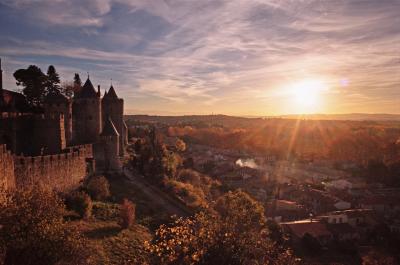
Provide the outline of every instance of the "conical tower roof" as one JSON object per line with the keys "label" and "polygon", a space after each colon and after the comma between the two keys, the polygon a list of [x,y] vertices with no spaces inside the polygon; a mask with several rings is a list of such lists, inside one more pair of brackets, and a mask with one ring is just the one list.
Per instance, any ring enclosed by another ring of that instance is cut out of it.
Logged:
{"label": "conical tower roof", "polygon": [[78,95],[80,99],[81,98],[95,98],[97,97],[97,93],[89,78],[90,77],[88,77],[85,83],[80,91]]}
{"label": "conical tower roof", "polygon": [[104,96],[105,99],[118,99],[118,97],[113,86],[111,84],[111,86],[108,92]]}
{"label": "conical tower roof", "polygon": [[110,117],[108,117],[105,122],[105,124],[103,130],[100,135],[103,136],[119,136],[119,134],[112,121]]}

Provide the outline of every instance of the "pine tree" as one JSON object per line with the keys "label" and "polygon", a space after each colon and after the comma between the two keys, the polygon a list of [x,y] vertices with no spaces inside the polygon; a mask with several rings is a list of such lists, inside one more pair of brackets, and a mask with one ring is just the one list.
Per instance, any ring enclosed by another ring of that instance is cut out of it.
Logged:
{"label": "pine tree", "polygon": [[82,82],[78,73],[75,73],[74,77],[73,90],[74,93],[78,93],[80,90],[82,86]]}
{"label": "pine tree", "polygon": [[82,86],[82,82],[78,73],[75,73],[74,78],[74,86],[80,87]]}
{"label": "pine tree", "polygon": [[61,93],[61,89],[60,82],[59,74],[56,71],[55,67],[52,65],[51,64],[48,68],[47,73],[46,92],[49,93]]}

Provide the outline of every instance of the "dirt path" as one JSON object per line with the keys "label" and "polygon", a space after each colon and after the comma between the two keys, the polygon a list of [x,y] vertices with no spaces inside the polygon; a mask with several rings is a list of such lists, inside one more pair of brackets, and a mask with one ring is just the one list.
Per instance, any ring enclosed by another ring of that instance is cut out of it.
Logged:
{"label": "dirt path", "polygon": [[125,168],[124,173],[126,177],[130,182],[133,185],[140,189],[152,204],[157,205],[170,215],[176,215],[182,217],[184,217],[192,215],[192,212],[182,203],[168,194],[156,187],[146,182],[142,177],[137,175],[126,169]]}

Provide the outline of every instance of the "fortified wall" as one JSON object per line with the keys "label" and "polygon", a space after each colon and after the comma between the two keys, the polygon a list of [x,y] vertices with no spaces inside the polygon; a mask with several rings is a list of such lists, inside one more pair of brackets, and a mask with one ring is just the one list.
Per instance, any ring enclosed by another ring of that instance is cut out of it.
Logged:
{"label": "fortified wall", "polygon": [[33,157],[19,156],[14,157],[15,179],[16,187],[26,187],[36,185],[41,185],[46,186],[58,191],[68,191],[78,187],[87,175],[93,171],[93,165],[92,163],[93,153],[91,144],[77,147],[71,148],[67,152],[59,154]]}
{"label": "fortified wall", "polygon": [[0,167],[0,182],[6,183],[8,188],[20,188],[29,187],[37,185],[42,185],[53,189],[60,192],[66,192],[78,187],[87,175],[93,173],[94,164],[93,163],[93,154],[92,145],[87,145],[77,146],[66,149],[64,153],[53,155],[37,156],[33,157],[27,156],[13,156],[6,150],[3,144],[0,149],[1,154]]}
{"label": "fortified wall", "polygon": [[1,145],[0,146],[0,187],[7,189],[11,189],[15,188],[15,184],[14,165],[13,157],[10,152],[10,151],[7,150],[5,145],[3,144]]}
{"label": "fortified wall", "polygon": [[40,114],[6,113],[1,113],[0,118],[0,142],[6,144],[8,149],[14,154],[21,155],[29,155],[33,156],[45,154],[54,154],[59,153],[66,147],[66,143],[64,127],[64,116],[59,114],[50,114],[48,115]]}

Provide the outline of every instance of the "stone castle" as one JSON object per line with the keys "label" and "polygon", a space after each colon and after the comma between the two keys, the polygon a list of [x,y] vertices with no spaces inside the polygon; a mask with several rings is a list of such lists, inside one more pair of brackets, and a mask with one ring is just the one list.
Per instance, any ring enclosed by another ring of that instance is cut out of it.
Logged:
{"label": "stone castle", "polygon": [[0,184],[6,188],[17,188],[29,185],[46,185],[59,191],[66,191],[79,186],[86,176],[96,173],[117,172],[121,171],[121,161],[127,141],[127,128],[123,118],[123,99],[118,97],[113,86],[101,96],[100,85],[96,91],[88,76],[84,85],[74,92],[74,96],[70,99],[58,92],[49,93],[45,98],[42,110],[38,113],[31,110],[24,96],[16,92],[4,89],[2,83],[1,60],[0,62]]}

